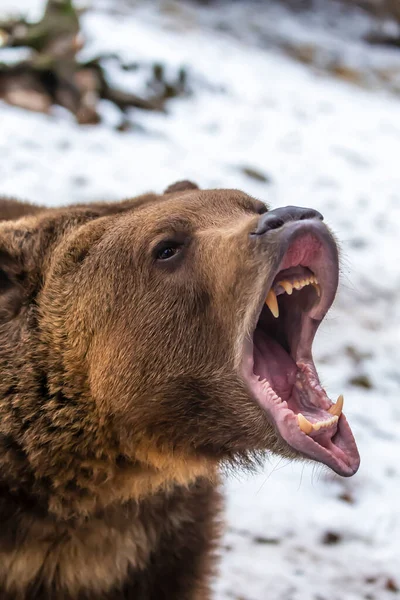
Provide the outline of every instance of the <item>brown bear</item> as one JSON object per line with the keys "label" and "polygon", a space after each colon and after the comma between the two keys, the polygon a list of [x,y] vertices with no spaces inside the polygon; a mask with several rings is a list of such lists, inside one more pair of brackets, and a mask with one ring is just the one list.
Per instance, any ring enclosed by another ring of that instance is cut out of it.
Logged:
{"label": "brown bear", "polygon": [[189,182],[179,182],[160,195],[149,194],[121,202],[51,209],[5,199],[0,200],[0,596],[2,600],[208,600],[220,527],[219,471],[224,467],[253,468],[268,451],[293,459],[306,458],[324,463],[343,476],[355,474],[359,463],[357,448],[342,411],[343,398],[333,405],[320,385],[311,354],[313,338],[335,296],[338,280],[338,251],[333,238],[317,210],[288,207],[269,211],[264,203],[236,190],[201,190]]}

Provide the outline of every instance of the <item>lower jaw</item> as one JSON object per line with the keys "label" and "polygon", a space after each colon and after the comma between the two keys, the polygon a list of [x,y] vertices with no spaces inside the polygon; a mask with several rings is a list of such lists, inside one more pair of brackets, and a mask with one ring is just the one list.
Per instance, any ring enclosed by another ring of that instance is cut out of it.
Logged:
{"label": "lower jaw", "polygon": [[[341,408],[331,402],[320,385],[312,361],[296,364],[292,360],[295,371],[294,382],[279,396],[267,379],[261,380],[253,374],[250,377],[250,385],[252,393],[260,407],[265,411],[273,424],[279,436],[290,448],[301,456],[325,464],[341,476],[351,476],[357,471],[359,464],[359,456],[354,439],[345,417],[341,412]],[[309,428],[306,434],[301,424],[302,414]],[[274,380],[275,375],[270,378]]]}

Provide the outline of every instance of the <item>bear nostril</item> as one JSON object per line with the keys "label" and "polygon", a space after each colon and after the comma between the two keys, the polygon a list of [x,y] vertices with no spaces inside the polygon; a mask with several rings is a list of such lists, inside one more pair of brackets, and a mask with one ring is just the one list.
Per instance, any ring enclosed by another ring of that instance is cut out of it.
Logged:
{"label": "bear nostril", "polygon": [[283,226],[285,222],[283,218],[272,213],[273,212],[264,214],[260,220],[256,230],[254,232],[255,235],[262,235],[271,230],[277,229]]}
{"label": "bear nostril", "polygon": [[276,217],[267,221],[267,228],[270,229],[277,229],[283,226],[284,224],[284,220],[281,218]]}

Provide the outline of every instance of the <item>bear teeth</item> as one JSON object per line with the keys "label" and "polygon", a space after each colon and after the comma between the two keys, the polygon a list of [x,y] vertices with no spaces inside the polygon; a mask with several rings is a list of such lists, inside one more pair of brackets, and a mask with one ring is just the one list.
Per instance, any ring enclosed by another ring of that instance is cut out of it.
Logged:
{"label": "bear teeth", "polygon": [[339,418],[338,416],[334,416],[331,418],[323,421],[319,421],[315,423],[311,423],[305,416],[300,413],[297,416],[298,424],[301,431],[308,435],[313,431],[318,431],[323,428],[331,427],[332,425],[336,424]]}
{"label": "bear teeth", "polygon": [[[279,286],[289,295],[293,294],[293,289],[300,290],[304,288],[305,286],[312,285],[316,291],[319,298],[321,294],[320,287],[317,278],[314,276],[313,276],[299,280],[295,280],[292,282],[285,280],[279,281],[275,286]],[[275,318],[279,318],[279,308],[275,291],[271,288],[266,298],[265,302],[268,307]]]}
{"label": "bear teeth", "polygon": [[265,302],[270,310],[274,317],[277,318],[279,317],[279,309],[276,295],[273,289],[271,289],[268,294]]}

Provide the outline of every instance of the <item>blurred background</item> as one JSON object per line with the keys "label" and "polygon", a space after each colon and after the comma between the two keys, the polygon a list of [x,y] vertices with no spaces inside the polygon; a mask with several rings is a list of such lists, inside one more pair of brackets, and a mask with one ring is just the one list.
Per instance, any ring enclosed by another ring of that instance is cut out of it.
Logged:
{"label": "blurred background", "polygon": [[334,401],[341,392],[345,397],[345,411],[354,430],[363,462],[358,474],[347,481],[318,466],[294,464],[272,457],[257,476],[239,475],[226,481],[227,519],[219,578],[215,583],[216,600],[390,600],[400,596],[400,50],[400,0],[282,0],[258,1],[96,0],[72,3],[67,0],[0,0],[0,193],[51,206],[102,199],[119,199],[151,190],[159,192],[178,179],[191,179],[203,187],[237,187],[275,206],[291,204],[318,208],[336,234],[342,249],[342,279],[337,301],[316,338],[315,353],[322,381]]}

